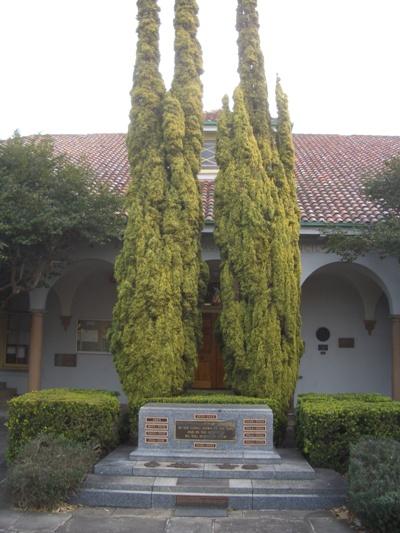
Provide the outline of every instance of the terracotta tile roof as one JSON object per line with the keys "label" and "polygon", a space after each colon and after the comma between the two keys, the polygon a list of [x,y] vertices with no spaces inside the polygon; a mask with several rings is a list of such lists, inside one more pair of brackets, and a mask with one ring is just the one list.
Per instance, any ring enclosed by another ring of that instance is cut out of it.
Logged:
{"label": "terracotta tile roof", "polygon": [[[372,174],[382,166],[384,161],[393,156],[400,154],[400,137],[370,136],[354,136],[297,134],[294,136],[297,158],[298,196],[302,221],[306,223],[365,223],[377,221],[383,214],[382,210],[366,199],[362,192],[362,183],[366,176]],[[126,190],[129,179],[129,168],[125,143],[125,136],[121,134],[91,134],[87,135],[53,135],[56,152],[66,152],[73,160],[77,161],[84,156],[99,179],[105,181],[115,190]],[[206,221],[211,223],[213,219],[214,185],[211,180],[201,180],[200,184]]]}

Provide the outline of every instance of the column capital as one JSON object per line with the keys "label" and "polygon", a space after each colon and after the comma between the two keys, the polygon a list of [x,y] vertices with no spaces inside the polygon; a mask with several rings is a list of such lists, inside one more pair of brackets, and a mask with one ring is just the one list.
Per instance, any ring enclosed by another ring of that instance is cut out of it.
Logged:
{"label": "column capital", "polygon": [[31,311],[43,311],[46,309],[46,305],[47,297],[49,292],[49,288],[44,287],[34,289],[29,292],[29,302]]}

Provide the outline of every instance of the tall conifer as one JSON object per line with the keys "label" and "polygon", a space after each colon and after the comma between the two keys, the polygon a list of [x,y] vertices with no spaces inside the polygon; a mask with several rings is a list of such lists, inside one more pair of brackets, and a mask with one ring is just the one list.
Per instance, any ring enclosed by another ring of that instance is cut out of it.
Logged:
{"label": "tall conifer", "polygon": [[128,221],[121,252],[116,262],[115,274],[118,285],[117,301],[114,309],[113,322],[110,338],[116,366],[124,389],[130,402],[155,394],[169,394],[181,389],[186,377],[182,355],[185,340],[181,318],[180,297],[180,284],[175,282],[175,250],[169,239],[164,238],[164,225],[165,211],[168,200],[168,176],[165,166],[162,125],[165,90],[159,70],[159,21],[157,0],[138,0],[138,33],[137,54],[131,95],[132,103],[127,144],[132,179],[127,197]]}
{"label": "tall conifer", "polygon": [[[224,152],[220,149],[227,144],[224,122],[220,120],[218,150],[221,170],[217,178],[216,222],[218,243],[225,252],[221,277],[221,290],[223,305],[221,323],[224,339],[228,378],[239,391],[259,395],[270,395],[280,400],[284,405],[288,405],[296,383],[301,345],[299,334],[299,227],[294,184],[294,158],[290,155],[291,131],[288,127],[289,120],[284,98],[279,92],[280,119],[278,134],[274,131],[269,110],[268,91],[264,67],[264,60],[260,45],[257,0],[238,0],[237,19],[240,85],[251,131],[256,143],[242,151],[237,144],[238,139],[233,127],[231,149]],[[221,207],[228,195],[227,189],[234,189],[236,184],[227,182],[224,168],[237,169],[242,167],[241,173],[245,172],[245,167],[260,176],[260,171],[250,164],[245,155],[257,151],[259,156],[252,155],[251,161],[259,159],[262,163],[264,185],[260,188],[261,204],[256,208],[257,202],[249,187],[250,180],[240,180],[240,193],[251,199],[246,208],[262,214],[265,224],[253,226],[251,232],[243,231],[240,226],[241,245],[237,246],[237,239],[229,231],[224,238],[223,229],[230,225],[227,221],[239,216],[242,208],[232,203],[230,213]],[[238,272],[246,259],[248,247],[256,239],[263,243],[265,256],[263,262],[253,261],[247,268],[248,283],[254,282],[259,294],[265,293],[262,298],[256,298],[249,308],[250,296],[242,290],[242,282],[234,279],[234,300],[230,291],[232,278],[226,275],[226,265],[230,264],[230,272]],[[239,328],[243,337],[242,349],[232,342],[238,340],[238,329],[226,322],[225,317],[232,314],[233,302],[248,316],[243,327]],[[237,102],[241,92],[237,93],[231,124],[236,124],[239,116],[243,119],[244,114]],[[239,380],[235,378],[236,369],[242,368],[244,359],[248,367]],[[249,144],[251,136],[247,132],[241,140]],[[222,181],[226,181],[224,196],[222,194]]]}
{"label": "tall conifer", "polygon": [[[183,151],[179,145],[179,156],[176,143],[167,143],[172,159],[169,163],[172,208],[176,222],[175,237],[180,244],[180,251],[183,271],[182,284],[182,317],[185,335],[184,358],[188,382],[192,380],[194,368],[197,363],[197,347],[201,334],[201,315],[200,310],[201,288],[204,283],[204,266],[201,261],[201,233],[203,225],[203,214],[198,179],[201,163],[201,153],[203,142],[202,115],[202,85],[200,77],[202,73],[202,53],[200,44],[197,39],[197,32],[199,25],[197,0],[175,0],[175,69],[168,109],[174,109],[176,127],[174,132],[174,122],[170,113],[168,140],[171,140],[173,135],[177,139],[179,131],[183,141]],[[172,106],[173,96],[175,100]],[[182,111],[178,109],[179,104]]]}

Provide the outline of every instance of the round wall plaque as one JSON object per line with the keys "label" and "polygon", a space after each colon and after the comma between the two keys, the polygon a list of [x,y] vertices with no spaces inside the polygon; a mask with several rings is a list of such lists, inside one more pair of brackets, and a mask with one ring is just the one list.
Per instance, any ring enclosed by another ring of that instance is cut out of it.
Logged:
{"label": "round wall plaque", "polygon": [[316,334],[317,339],[321,342],[325,342],[329,340],[330,336],[330,332],[328,328],[325,327],[321,327],[317,329]]}

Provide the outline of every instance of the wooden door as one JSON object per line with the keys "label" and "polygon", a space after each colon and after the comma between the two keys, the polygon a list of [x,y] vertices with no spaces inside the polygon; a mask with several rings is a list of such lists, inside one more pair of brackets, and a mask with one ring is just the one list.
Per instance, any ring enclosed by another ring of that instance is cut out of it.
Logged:
{"label": "wooden door", "polygon": [[198,366],[194,378],[193,388],[206,389],[220,389],[224,388],[224,367],[223,360],[215,334],[215,331],[218,314],[212,311],[203,313],[203,343],[199,351]]}

